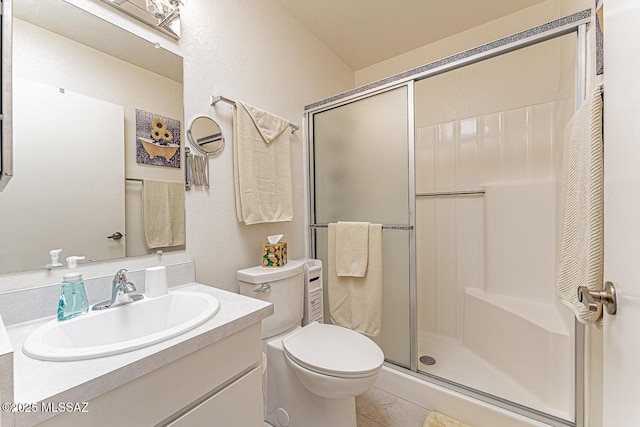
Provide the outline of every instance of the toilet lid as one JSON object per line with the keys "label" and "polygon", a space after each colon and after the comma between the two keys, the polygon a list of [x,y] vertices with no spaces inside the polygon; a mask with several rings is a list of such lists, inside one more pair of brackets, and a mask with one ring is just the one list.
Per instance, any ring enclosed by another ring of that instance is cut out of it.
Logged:
{"label": "toilet lid", "polygon": [[332,376],[349,377],[365,376],[378,371],[384,360],[383,351],[371,340],[358,332],[342,327],[314,322],[282,340],[284,350],[291,359],[300,365],[312,371]]}

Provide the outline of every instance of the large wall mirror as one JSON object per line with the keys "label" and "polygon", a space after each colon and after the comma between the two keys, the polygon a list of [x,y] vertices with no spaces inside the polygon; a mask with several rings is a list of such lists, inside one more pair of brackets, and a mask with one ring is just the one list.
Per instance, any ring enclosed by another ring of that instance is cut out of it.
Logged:
{"label": "large wall mirror", "polygon": [[[0,273],[40,269],[50,263],[49,251],[61,248],[60,261],[71,255],[83,255],[91,262],[156,253],[158,248],[149,249],[145,240],[143,216],[143,187],[145,180],[164,181],[183,184],[183,97],[182,58],[62,0],[13,0],[13,144],[14,176],[0,196]],[[150,154],[138,141],[149,133],[154,125],[166,130],[154,143],[160,147],[180,145],[168,158]],[[174,244],[162,250],[184,250],[184,245]]]}

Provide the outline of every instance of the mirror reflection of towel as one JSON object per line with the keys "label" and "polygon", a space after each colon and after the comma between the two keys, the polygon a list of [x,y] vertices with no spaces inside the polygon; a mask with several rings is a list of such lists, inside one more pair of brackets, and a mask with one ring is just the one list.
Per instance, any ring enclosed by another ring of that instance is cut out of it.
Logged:
{"label": "mirror reflection of towel", "polygon": [[143,180],[143,203],[144,231],[146,244],[149,249],[167,247],[172,247],[185,245],[185,232],[184,183],[179,181],[175,182],[151,180]]}

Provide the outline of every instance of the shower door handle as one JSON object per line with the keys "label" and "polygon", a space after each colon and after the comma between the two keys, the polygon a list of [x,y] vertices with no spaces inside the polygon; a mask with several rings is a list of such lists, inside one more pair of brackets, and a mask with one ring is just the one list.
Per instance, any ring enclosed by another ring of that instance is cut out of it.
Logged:
{"label": "shower door handle", "polygon": [[583,286],[578,287],[577,292],[579,301],[591,311],[597,311],[598,307],[598,304],[602,304],[608,314],[615,315],[617,311],[617,295],[615,285],[611,282],[606,282],[603,291],[590,291],[587,287]]}

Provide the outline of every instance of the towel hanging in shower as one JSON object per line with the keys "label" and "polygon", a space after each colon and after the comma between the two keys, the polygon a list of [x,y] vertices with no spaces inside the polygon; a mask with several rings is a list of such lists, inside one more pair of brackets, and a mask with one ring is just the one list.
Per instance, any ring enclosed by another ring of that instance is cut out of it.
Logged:
{"label": "towel hanging in shower", "polygon": [[365,277],[367,271],[369,238],[369,222],[338,222],[336,228],[336,272],[338,276]]}
{"label": "towel hanging in shower", "polygon": [[332,323],[355,330],[369,336],[378,336],[381,330],[382,312],[382,224],[368,224],[368,259],[366,273],[364,277],[347,276],[343,277],[338,276],[336,270],[336,232],[337,224],[328,224],[328,300],[329,312]]}

